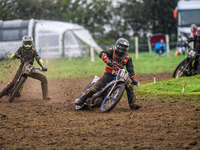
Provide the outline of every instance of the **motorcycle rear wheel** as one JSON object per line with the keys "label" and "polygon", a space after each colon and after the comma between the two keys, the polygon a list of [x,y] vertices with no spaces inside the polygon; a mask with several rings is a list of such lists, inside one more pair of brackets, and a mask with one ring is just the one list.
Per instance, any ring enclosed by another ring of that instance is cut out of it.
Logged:
{"label": "motorcycle rear wheel", "polygon": [[18,82],[15,88],[10,96],[8,101],[11,103],[12,102],[13,102],[15,96],[17,92],[18,92],[25,81],[25,77],[21,77],[20,81]]}
{"label": "motorcycle rear wheel", "polygon": [[110,96],[108,95],[106,96],[102,103],[101,108],[101,112],[108,112],[112,110],[117,104],[120,100],[123,95],[125,89],[125,85],[123,84],[118,84],[112,91],[110,94]]}

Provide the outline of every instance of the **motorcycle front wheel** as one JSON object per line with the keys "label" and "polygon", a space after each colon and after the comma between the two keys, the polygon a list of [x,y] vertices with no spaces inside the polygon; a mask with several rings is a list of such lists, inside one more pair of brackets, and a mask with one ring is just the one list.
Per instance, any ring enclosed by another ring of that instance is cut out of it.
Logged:
{"label": "motorcycle front wheel", "polygon": [[25,81],[25,77],[21,77],[20,81],[18,82],[15,88],[10,96],[8,101],[11,103],[11,101],[12,103],[17,92],[19,92],[20,89]]}
{"label": "motorcycle front wheel", "polygon": [[101,112],[108,112],[112,110],[117,104],[120,100],[123,95],[125,89],[125,85],[123,84],[118,84],[112,91],[109,96],[108,94],[103,101],[101,105]]}
{"label": "motorcycle front wheel", "polygon": [[187,68],[185,67],[189,67],[188,63],[189,63],[188,59],[184,59],[176,68],[173,74],[173,78],[179,78],[183,76],[187,76],[184,72]]}

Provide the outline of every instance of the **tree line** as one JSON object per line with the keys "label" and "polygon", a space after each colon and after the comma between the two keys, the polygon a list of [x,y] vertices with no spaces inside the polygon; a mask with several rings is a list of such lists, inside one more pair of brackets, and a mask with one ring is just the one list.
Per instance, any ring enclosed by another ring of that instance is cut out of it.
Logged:
{"label": "tree line", "polygon": [[134,36],[138,36],[146,42],[146,35],[149,33],[158,33],[169,34],[172,38],[176,39],[177,28],[176,27],[176,21],[173,17],[173,10],[176,6],[178,0],[129,0],[119,1],[113,5],[113,0],[46,0],[0,0],[0,20],[25,19],[41,19],[62,21],[80,24],[89,30],[99,45],[104,45],[113,44],[117,38],[124,37],[130,40],[134,40]]}

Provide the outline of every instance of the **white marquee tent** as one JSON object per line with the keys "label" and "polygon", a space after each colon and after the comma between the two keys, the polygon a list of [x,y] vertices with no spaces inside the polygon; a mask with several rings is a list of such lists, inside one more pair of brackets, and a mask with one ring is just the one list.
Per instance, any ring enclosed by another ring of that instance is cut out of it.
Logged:
{"label": "white marquee tent", "polygon": [[93,48],[96,52],[100,52],[102,49],[96,43],[87,29],[82,26],[75,24],[57,21],[39,20],[32,19],[30,20],[16,20],[4,21],[0,23],[0,57],[8,56],[16,51],[21,44],[22,37],[25,35],[29,35],[34,38],[35,46],[42,58],[58,58],[67,56],[68,57],[78,57],[84,54],[88,54],[90,49]]}

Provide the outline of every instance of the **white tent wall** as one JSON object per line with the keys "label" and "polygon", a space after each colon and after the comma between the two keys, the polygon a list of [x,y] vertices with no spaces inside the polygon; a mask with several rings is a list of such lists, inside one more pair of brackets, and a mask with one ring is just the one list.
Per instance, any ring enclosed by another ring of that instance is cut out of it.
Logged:
{"label": "white tent wall", "polygon": [[64,44],[63,42],[64,52],[64,56],[71,57],[77,57],[82,56],[82,47],[81,49],[80,44],[77,39],[74,35],[72,31],[67,31],[64,33],[63,40]]}
{"label": "white tent wall", "polygon": [[11,54],[15,53],[19,47],[23,43],[21,42],[22,38],[22,35],[26,35],[28,34],[28,30],[27,29],[29,21],[25,21],[18,19],[16,20],[12,20],[4,21],[0,22],[0,59],[7,58],[7,57],[9,58]]}
{"label": "white tent wall", "polygon": [[[36,50],[38,51],[40,56],[44,59],[49,58],[72,57],[77,57],[81,56],[85,54],[89,54],[90,47],[93,47],[95,51],[99,52],[102,50],[96,43],[87,29],[82,26],[75,24],[65,22],[45,20],[39,20],[32,19],[28,20],[17,20],[3,21],[3,23],[0,23],[0,58],[5,58],[5,56],[9,56],[17,50],[21,44],[22,37],[26,35],[33,36]],[[15,36],[19,37],[15,40],[9,39],[6,35]],[[5,32],[9,32],[9,34],[4,34]],[[4,25],[9,27],[2,27]],[[2,39],[6,38],[6,40]]]}
{"label": "white tent wall", "polygon": [[45,59],[48,58],[58,58],[62,56],[62,30],[57,30],[57,28],[55,28],[55,25],[50,23],[51,22],[43,21],[36,21],[35,28],[35,47],[38,51],[40,56]]}
{"label": "white tent wall", "polygon": [[77,57],[81,56],[85,53],[84,51],[86,50],[85,46],[80,44],[79,40],[80,40],[88,46],[87,50],[89,54],[89,52],[90,46],[94,48],[99,52],[102,50],[96,43],[90,34],[88,30],[87,30],[83,27],[79,25],[70,23],[55,21],[40,20],[36,20],[35,31],[35,47],[39,52],[42,58],[59,58],[63,56],[70,57]]}
{"label": "white tent wall", "polygon": [[97,44],[91,35],[88,30],[84,29],[82,30],[73,30],[74,34],[82,41],[92,47],[98,52],[102,51],[102,48],[97,45]]}

